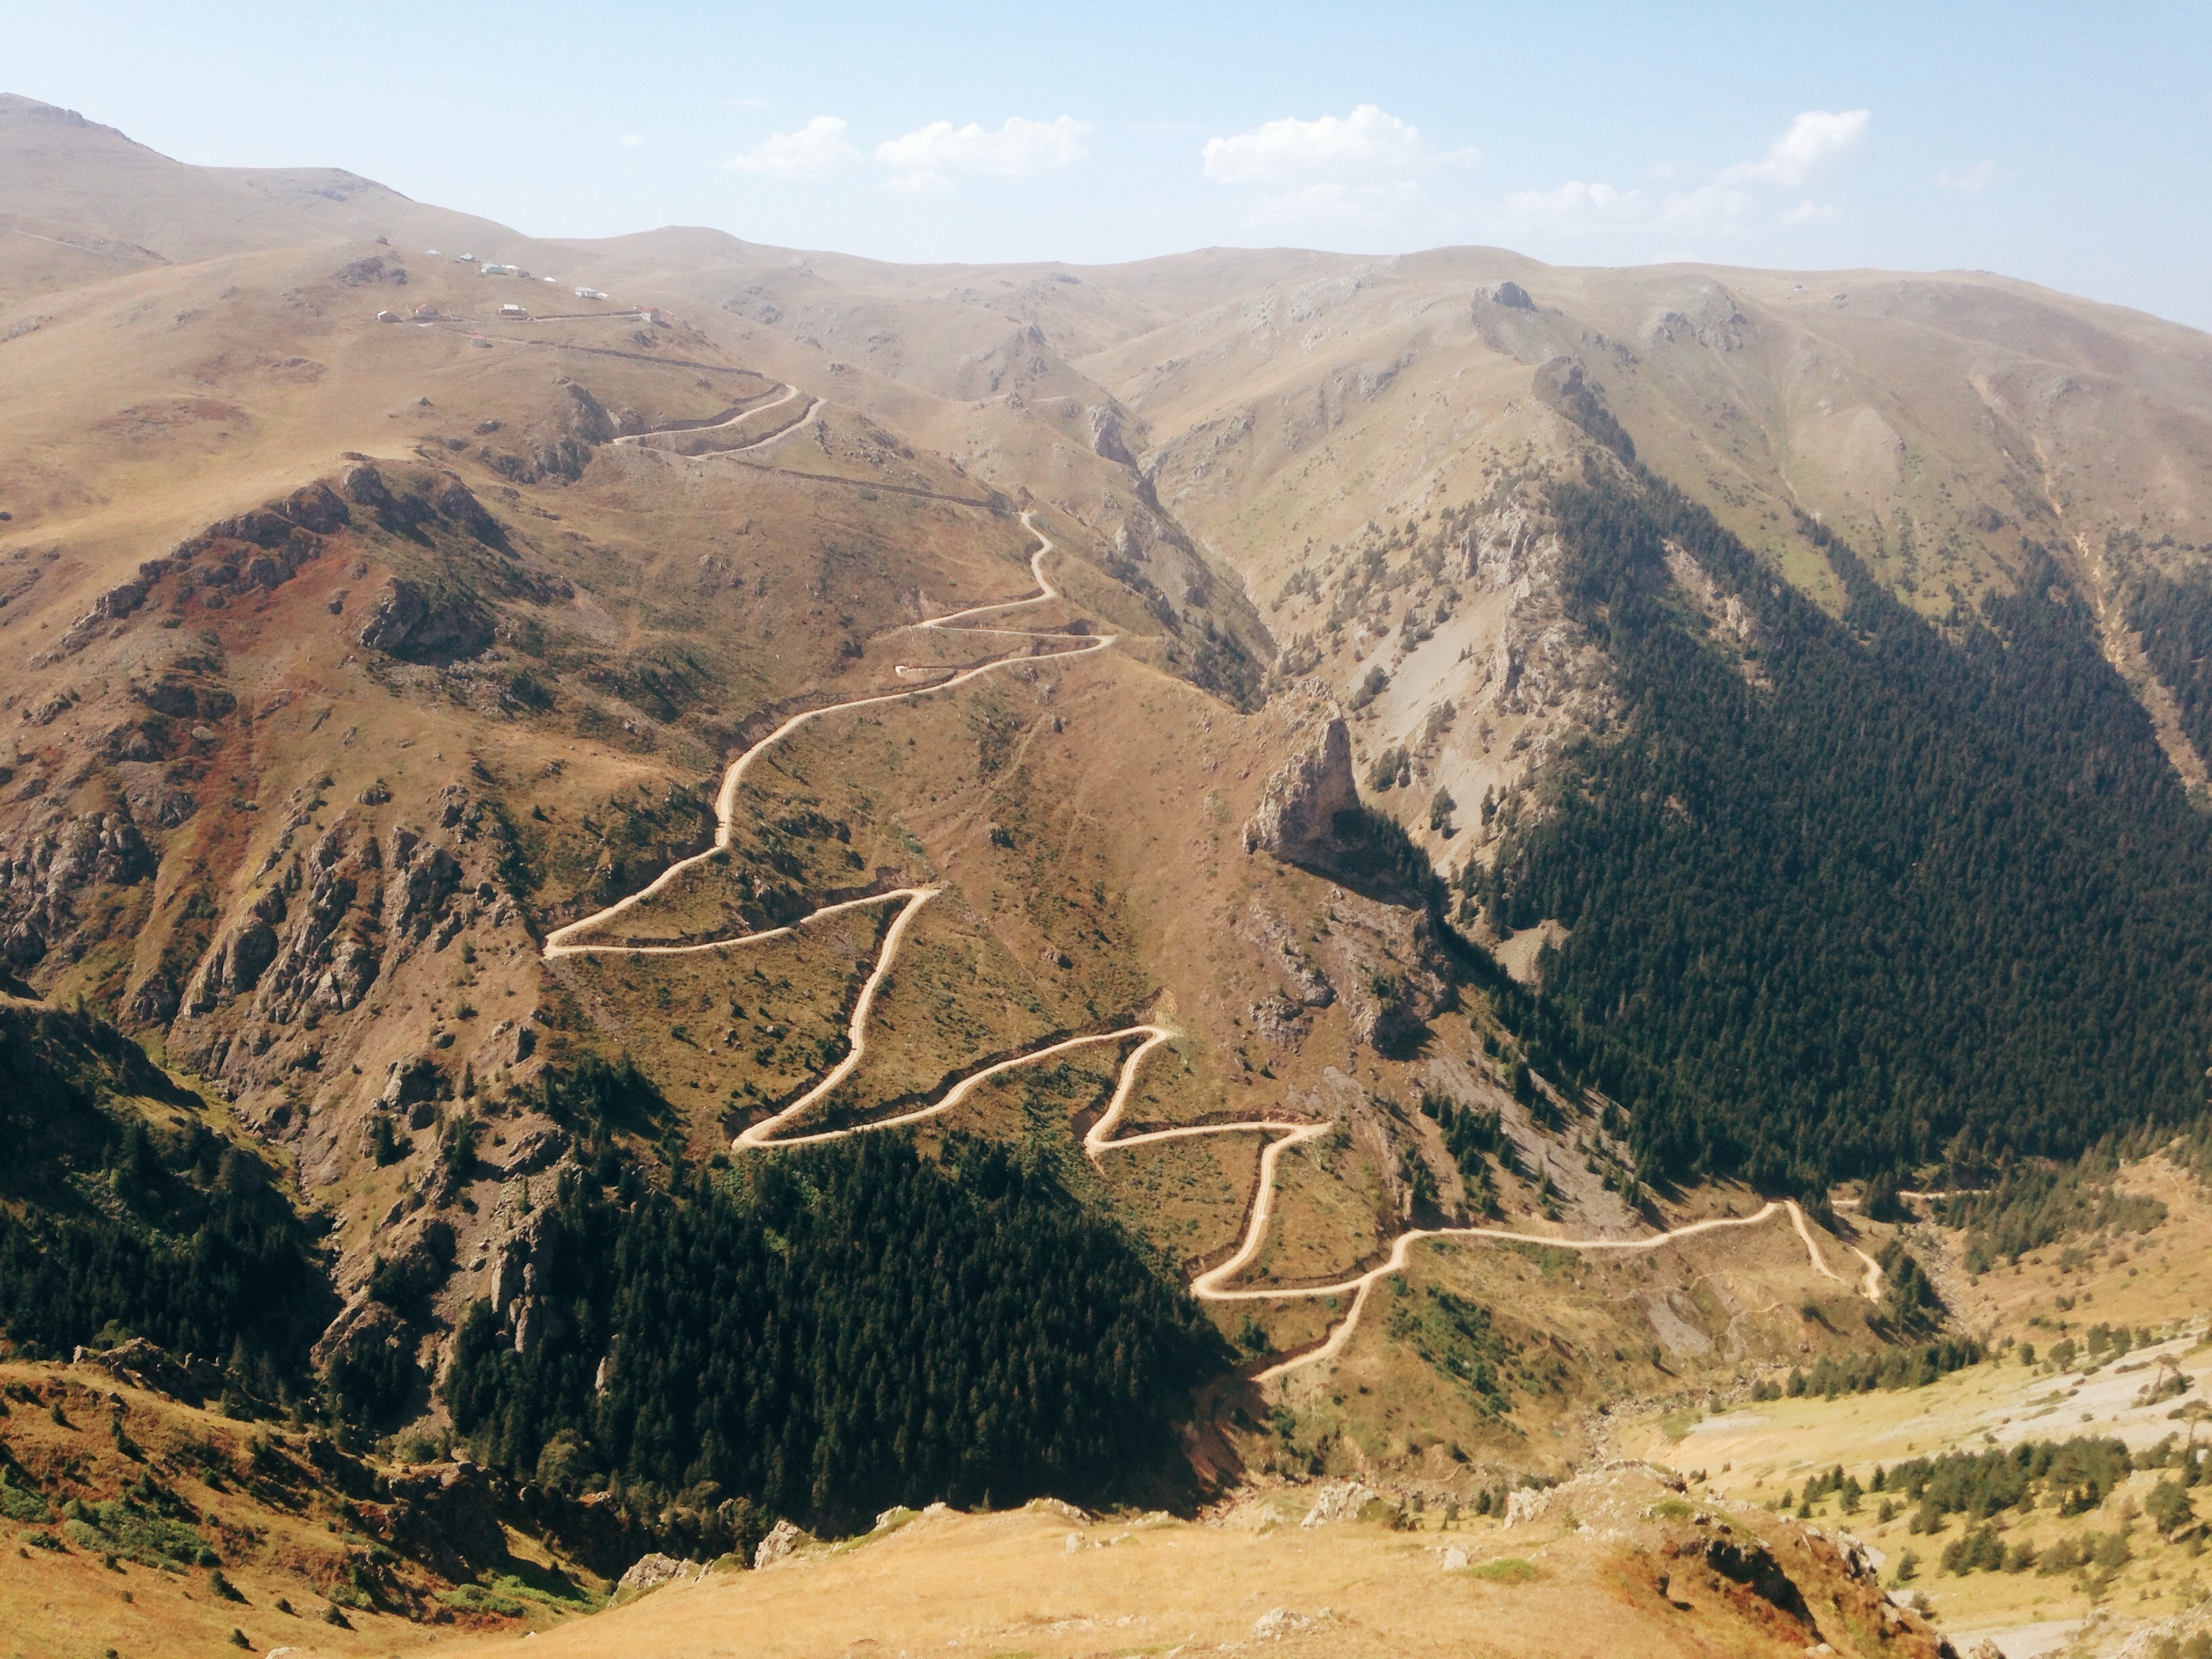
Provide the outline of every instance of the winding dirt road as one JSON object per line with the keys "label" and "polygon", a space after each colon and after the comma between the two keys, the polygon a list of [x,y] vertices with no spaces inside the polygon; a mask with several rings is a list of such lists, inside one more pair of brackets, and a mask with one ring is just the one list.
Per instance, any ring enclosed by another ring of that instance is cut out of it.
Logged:
{"label": "winding dirt road", "polygon": [[[1018,652],[952,674],[931,684],[870,695],[796,714],[740,754],[726,769],[715,801],[717,827],[713,848],[672,864],[644,889],[548,934],[543,952],[548,957],[632,950],[629,945],[575,944],[576,937],[617,917],[667,889],[690,871],[725,855],[732,842],[738,790],[750,768],[767,751],[810,723],[831,714],[950,690],[1009,665],[1039,659],[1029,652]],[[649,953],[673,953],[744,945],[784,936],[820,915],[882,901],[888,894],[826,907],[790,925],[758,933],[678,946],[636,947]],[[1024,636],[1037,642],[1066,642],[1071,648],[1048,654],[1058,657],[1084,656],[1109,648],[1119,636],[1024,632]],[[1060,597],[1048,583],[1047,591],[1031,598],[977,607],[954,617],[1004,609]],[[1031,561],[1033,572],[1054,545],[1036,526],[1031,513],[1024,513],[1021,521],[1042,544]],[[918,906],[939,889],[906,889]],[[951,617],[913,625],[921,628],[945,628]],[[900,675],[923,672],[899,665],[893,671]],[[1001,634],[1023,630],[959,629]]]}
{"label": "winding dirt road", "polygon": [[[1649,1252],[1692,1235],[1756,1225],[1786,1212],[1818,1273],[1838,1283],[1846,1282],[1828,1266],[1802,1212],[1793,1200],[1771,1201],[1752,1216],[1699,1221],[1634,1240],[1578,1240],[1486,1227],[1412,1230],[1398,1236],[1385,1262],[1349,1279],[1316,1286],[1233,1288],[1231,1283],[1261,1253],[1271,1223],[1277,1172],[1285,1153],[1331,1133],[1334,1124],[1303,1119],[1267,1119],[1153,1129],[1115,1139],[1146,1057],[1178,1035],[1167,1026],[1146,1024],[1066,1039],[991,1065],[960,1079],[927,1105],[850,1127],[788,1133],[864,1063],[870,1014],[915,917],[943,890],[921,884],[827,905],[788,925],[725,939],[665,945],[584,942],[582,936],[620,917],[703,865],[725,858],[733,841],[738,788],[760,757],[807,725],[836,714],[948,691],[1001,668],[1038,659],[1032,648],[1008,653],[925,684],[861,696],[794,714],[738,756],[726,769],[715,803],[717,826],[713,848],[672,865],[644,889],[547,935],[542,951],[546,959],[594,955],[675,956],[738,948],[791,936],[830,916],[896,902],[902,906],[887,929],[848,1018],[847,1054],[799,1097],[734,1138],[733,1149],[767,1149],[818,1144],[919,1122],[947,1113],[994,1078],[1088,1048],[1141,1039],[1123,1060],[1108,1109],[1084,1136],[1083,1150],[1095,1165],[1109,1154],[1174,1140],[1228,1134],[1266,1134],[1249,1218],[1239,1247],[1226,1261],[1194,1278],[1189,1289],[1201,1301],[1310,1300],[1351,1294],[1352,1304],[1323,1344],[1256,1372],[1261,1383],[1338,1355],[1353,1334],[1373,1285],[1403,1270],[1415,1245],[1431,1241],[1490,1240],[1588,1252]],[[1062,599],[1043,562],[1056,546],[1025,511],[1021,522],[1040,543],[1029,564],[1039,592],[1025,598],[983,604],[906,626],[915,629],[1018,637],[1065,647],[1050,656],[1083,656],[1109,650],[1119,636],[975,625],[966,620]],[[1863,1251],[1853,1250],[1867,1266],[1860,1291],[1871,1300],[1880,1297],[1881,1270]],[[784,396],[719,423],[726,427],[798,398],[798,388],[787,386]],[[801,419],[742,448],[758,447],[800,426],[823,403],[815,398]],[[900,663],[892,671],[897,679],[937,672]],[[658,434],[647,432],[614,441],[631,445]]]}
{"label": "winding dirt road", "polygon": [[[644,447],[647,439],[673,434],[687,435],[727,429],[750,420],[753,416],[788,404],[801,395],[797,386],[787,385],[781,396],[744,409],[725,420],[702,427],[672,426],[617,437],[611,441],[613,447]],[[805,410],[792,422],[752,441],[708,453],[712,454],[733,454],[763,447],[803,426],[822,408],[824,399],[813,398]]]}

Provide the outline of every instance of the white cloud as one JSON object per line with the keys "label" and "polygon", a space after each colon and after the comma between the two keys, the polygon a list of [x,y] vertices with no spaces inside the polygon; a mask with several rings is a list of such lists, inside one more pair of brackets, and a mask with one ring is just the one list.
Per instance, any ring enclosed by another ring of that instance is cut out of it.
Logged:
{"label": "white cloud", "polygon": [[1368,103],[1355,107],[1348,117],[1324,116],[1311,122],[1288,118],[1268,122],[1248,132],[1210,138],[1203,148],[1203,169],[1208,178],[1228,183],[1279,183],[1316,179],[1411,178],[1426,175],[1444,166],[1473,164],[1480,156],[1474,148],[1444,152],[1421,137],[1415,126]]}
{"label": "white cloud", "polygon": [[645,142],[641,135],[635,133],[629,133],[622,136],[618,142],[625,148],[639,148],[643,146]]}
{"label": "white cloud", "polygon": [[1988,187],[1995,179],[1996,169],[1991,161],[1984,159],[1960,173],[1942,172],[1936,175],[1935,181],[1937,188],[1977,193]]}
{"label": "white cloud", "polygon": [[1672,227],[1725,231],[1734,227],[1749,214],[1753,205],[1753,198],[1745,192],[1719,185],[1708,185],[1693,191],[1668,196],[1662,205],[1660,218]]}
{"label": "white cloud", "polygon": [[958,128],[939,120],[877,146],[874,158],[896,170],[889,187],[907,192],[950,188],[949,173],[964,172],[999,177],[1034,176],[1083,161],[1089,153],[1082,137],[1092,130],[1091,124],[1064,115],[1049,123],[1012,116],[994,131],[972,122]]}
{"label": "white cloud", "polygon": [[1796,207],[1781,215],[1778,222],[1787,225],[1799,225],[1832,222],[1840,216],[1840,209],[1831,204],[1820,204],[1807,198]]}
{"label": "white cloud", "polygon": [[1815,170],[1856,150],[1863,142],[1870,122],[1870,111],[1860,109],[1843,112],[1806,111],[1796,116],[1787,131],[1771,145],[1764,161],[1731,167],[1717,176],[1721,184],[1765,182],[1796,189]]}
{"label": "white cloud", "polygon": [[1261,198],[1244,216],[1245,222],[1256,227],[1291,226],[1320,222],[1340,225],[1370,225],[1401,222],[1428,209],[1428,197],[1418,183],[1410,179],[1364,184],[1325,179],[1295,190]]}
{"label": "white cloud", "polygon": [[1520,191],[1507,196],[1505,207],[1508,217],[1518,224],[1565,228],[1604,228],[1637,222],[1650,216],[1650,198],[1640,190],[1621,191],[1606,183],[1570,180],[1551,191]]}
{"label": "white cloud", "polygon": [[725,165],[732,171],[786,178],[817,176],[833,171],[858,158],[858,152],[845,138],[848,125],[842,118],[818,115],[793,132],[772,134],[745,152],[730,158]]}
{"label": "white cloud", "polygon": [[1656,198],[1639,189],[1623,190],[1603,182],[1571,180],[1552,190],[1514,191],[1504,201],[1507,221],[1518,227],[1562,231],[1601,232],[1656,224],[1676,230],[1726,231],[1738,225],[1753,208],[1752,198],[1741,191],[1714,185]]}

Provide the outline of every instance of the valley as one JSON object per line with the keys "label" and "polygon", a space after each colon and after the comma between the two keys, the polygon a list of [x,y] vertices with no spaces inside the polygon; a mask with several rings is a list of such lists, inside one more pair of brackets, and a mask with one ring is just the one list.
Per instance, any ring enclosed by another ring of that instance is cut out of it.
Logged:
{"label": "valley", "polygon": [[2212,927],[2197,660],[2210,647],[2212,356],[2194,332],[1990,276],[1557,268],[1479,247],[1394,258],[1218,250],[1120,267],[898,267],[675,229],[590,243],[531,239],[350,179],[185,167],[61,110],[0,98],[0,1594],[26,1652],[389,1651],[508,1641],[708,1651],[733,1619],[789,1651],[1164,1652],[1303,1640],[1316,1651],[1757,1652],[2118,1651],[2212,1621],[2195,1561]]}

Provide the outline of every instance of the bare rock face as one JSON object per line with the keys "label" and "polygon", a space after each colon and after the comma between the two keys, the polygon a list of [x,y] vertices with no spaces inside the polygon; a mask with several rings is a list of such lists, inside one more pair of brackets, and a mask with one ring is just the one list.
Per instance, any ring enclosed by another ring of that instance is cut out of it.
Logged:
{"label": "bare rock face", "polygon": [[1135,470],[1137,464],[1127,446],[1120,411],[1110,404],[1091,407],[1087,412],[1091,430],[1093,451],[1103,459]]}
{"label": "bare rock face", "polygon": [[0,964],[19,971],[36,968],[53,946],[79,934],[79,896],[90,890],[137,885],[152,875],[156,863],[153,852],[130,817],[122,811],[95,811],[70,818],[56,811],[33,819],[13,842],[0,842]]}
{"label": "bare rock face", "polygon": [[1358,804],[1348,727],[1341,715],[1334,714],[1268,781],[1261,805],[1245,826],[1244,842],[1247,852],[1265,851],[1286,862],[1325,861],[1332,847],[1336,814],[1356,810]]}
{"label": "bare rock face", "polygon": [[1379,1050],[1387,1050],[1414,1040],[1434,1017],[1454,1005],[1450,975],[1426,914],[1347,896],[1333,906],[1336,919],[1328,944],[1337,970],[1333,977],[1342,987],[1349,1024],[1357,1040]]}
{"label": "bare rock face", "polygon": [[362,644],[374,650],[392,651],[402,644],[428,609],[419,589],[410,583],[395,578],[388,580],[379,596],[373,613],[358,635]]}

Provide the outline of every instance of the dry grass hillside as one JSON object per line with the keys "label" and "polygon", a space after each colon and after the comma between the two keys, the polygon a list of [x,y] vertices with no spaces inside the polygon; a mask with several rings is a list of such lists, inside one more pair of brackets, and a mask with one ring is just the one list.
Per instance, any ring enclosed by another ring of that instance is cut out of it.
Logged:
{"label": "dry grass hillside", "polygon": [[[2118,1171],[2118,1220],[1986,1265],[1968,1254],[1972,1233],[1928,1224],[1924,1201],[1903,1227],[1866,1224],[1870,1238],[1900,1233],[1931,1268],[1960,1323],[1981,1335],[1991,1358],[1918,1388],[1757,1399],[1735,1392],[1623,1421],[1610,1444],[1631,1455],[1705,1470],[1715,1492],[1771,1506],[1790,1498],[1802,1519],[1851,1528],[1882,1565],[1885,1581],[1924,1597],[1963,1650],[1988,1634],[2014,1659],[2049,1652],[2150,1651],[2161,1636],[2186,1639],[2208,1623],[2202,1525],[2190,1506],[2177,1515],[2160,1510],[2158,1489],[2176,1480],[2177,1449],[2200,1446],[2207,1367],[2205,1235],[2212,1213],[2198,1176],[2157,1154]],[[2080,1438],[2125,1447],[2136,1468],[2014,1511],[1945,1513],[1932,1526],[1893,1484],[1887,1498],[1875,1474],[1917,1458],[1989,1455]],[[2000,1540],[2002,1560],[1956,1559],[1983,1530]],[[1841,1470],[1854,1486],[1808,1488]]]}
{"label": "dry grass hillside", "polygon": [[1923,1620],[1887,1606],[1835,1544],[1743,1512],[1699,1513],[1647,1469],[1622,1468],[1559,1491],[1516,1525],[1401,1513],[1394,1528],[1383,1504],[1314,1525],[1312,1493],[1262,1493],[1199,1526],[1158,1516],[1098,1520],[1043,1505],[994,1516],[893,1512],[868,1536],[831,1549],[804,1547],[763,1571],[674,1582],[585,1627],[545,1632],[538,1644],[586,1654],[615,1639],[682,1655],[723,1650],[735,1620],[757,1631],[755,1650],[780,1656],[954,1648],[1048,1656],[1303,1649],[1339,1654],[1799,1653],[1818,1643],[1850,1655],[1934,1653],[1937,1640]]}
{"label": "dry grass hillside", "polygon": [[[188,168],[70,113],[11,97],[0,113],[0,990],[119,1026],[184,1085],[99,1106],[142,1120],[157,1161],[219,1136],[252,1144],[308,1221],[344,1304],[313,1354],[325,1372],[404,1358],[405,1390],[348,1447],[54,1365],[9,1370],[11,1531],[0,1603],[41,1607],[25,1652],[183,1650],[241,1630],[254,1648],[402,1647],[423,1620],[507,1632],[590,1607],[650,1530],[402,1461],[448,1447],[440,1372],[465,1309],[490,1300],[524,1350],[544,1196],[584,1171],[729,1170],[789,1139],[909,1122],[925,1147],[965,1131],[1016,1143],[1201,1295],[1237,1367],[1194,1403],[1186,1451],[1206,1486],[1246,1495],[1203,1524],[1013,1515],[905,1517],[760,1576],[675,1585],[551,1642],[704,1650],[731,1619],[768,1620],[791,1653],[954,1642],[1006,1652],[1144,1651],[1297,1638],[1321,1650],[1917,1650],[1933,1640],[1837,1550],[1732,1487],[1709,1504],[1619,1469],[1484,1516],[1620,1449],[1680,1462],[1684,1443],[1773,1474],[1796,1453],[1716,1411],[1790,1370],[1920,1351],[1941,1322],[1882,1279],[1883,1224],[1807,1214],[1729,1184],[1660,1192],[1637,1179],[1623,1103],[1565,1080],[1528,1025],[1553,923],[1503,940],[1455,933],[1434,877],[1479,862],[1539,797],[1548,763],[1616,719],[1613,664],[1571,614],[1546,483],[1620,434],[1790,580],[1833,601],[1815,519],[1844,532],[1896,591],[1936,617],[2013,582],[2041,544],[2100,608],[2106,643],[2191,781],[2204,769],[2121,612],[2125,584],[2212,549],[2212,354],[2188,331],[1982,276],[1564,270],[1480,248],[1388,260],[1220,250],[1118,268],[896,268],[676,229],[590,243],[532,240],[337,173]],[[1911,1229],[1961,1330],[2025,1340],[2057,1259],[1969,1275],[1948,1231]],[[1679,548],[1666,571],[1748,678],[1759,672],[1741,606]],[[2181,1330],[2187,1249],[2172,1271],[2095,1285],[2135,1323]],[[594,1133],[558,1103],[562,1080],[626,1060],[637,1090]],[[1297,1527],[1317,1479],[1369,1482],[1399,1522]],[[1791,1398],[1775,1419],[1863,1462],[1830,1402]],[[404,1319],[371,1288],[388,1264],[436,1280]],[[2018,1401],[1975,1364],[1916,1398]],[[2166,1170],[2172,1236],[2196,1224],[2195,1178]],[[183,1570],[215,1551],[243,1604]],[[465,1509],[469,1543],[406,1516]]]}
{"label": "dry grass hillside", "polygon": [[369,1468],[316,1438],[249,1429],[186,1409],[94,1370],[9,1368],[4,1533],[15,1543],[0,1559],[10,1652],[27,1656],[265,1652],[301,1656],[501,1650],[526,1634],[538,1650],[596,1654],[645,1648],[678,1656],[740,1650],[793,1656],[949,1647],[1041,1655],[1230,1650],[1288,1644],[1344,1654],[1798,1653],[1818,1641],[1855,1656],[1935,1655],[1939,1639],[1926,1620],[1887,1601],[1863,1559],[1827,1535],[1735,1502],[1695,1503],[1660,1468],[1619,1464],[1528,1500],[1508,1522],[1381,1496],[1361,1486],[1261,1489],[1196,1522],[1155,1513],[1096,1517],[1047,1500],[1000,1515],[891,1510],[866,1534],[832,1545],[809,1540],[757,1573],[734,1555],[681,1565],[665,1583],[617,1594],[565,1552],[563,1528],[591,1547],[617,1547],[619,1525],[588,1513],[538,1519],[518,1496],[465,1468]]}
{"label": "dry grass hillside", "polygon": [[257,1651],[287,1644],[332,1653],[381,1653],[458,1629],[512,1630],[525,1610],[547,1626],[598,1609],[611,1584],[575,1559],[595,1557],[610,1577],[644,1547],[628,1519],[568,1510],[536,1516],[509,1487],[454,1465],[372,1467],[319,1433],[228,1418],[167,1393],[192,1389],[174,1364],[155,1357],[151,1376],[135,1371],[127,1349],[102,1366],[0,1366],[5,1549],[0,1555],[0,1605],[7,1608],[9,1651],[30,1656],[218,1653],[242,1630]]}

